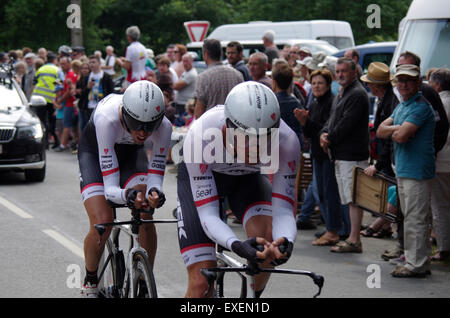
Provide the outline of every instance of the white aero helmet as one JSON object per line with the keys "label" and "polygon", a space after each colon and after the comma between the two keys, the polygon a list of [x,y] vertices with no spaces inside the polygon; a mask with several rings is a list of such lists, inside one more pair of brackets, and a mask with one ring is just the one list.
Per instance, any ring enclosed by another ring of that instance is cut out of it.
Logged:
{"label": "white aero helmet", "polygon": [[280,109],[278,101],[272,90],[263,84],[252,81],[248,81],[237,85],[231,90],[226,99],[224,109],[226,120],[226,124],[228,128],[239,128],[248,132],[254,131],[258,134],[261,129],[265,129],[278,128],[280,124]]}
{"label": "white aero helmet", "polygon": [[164,117],[165,111],[165,105],[163,93],[157,85],[147,80],[142,80],[133,83],[127,88],[123,96],[123,104],[122,111],[125,124],[129,130],[151,132],[155,131],[160,125]]}

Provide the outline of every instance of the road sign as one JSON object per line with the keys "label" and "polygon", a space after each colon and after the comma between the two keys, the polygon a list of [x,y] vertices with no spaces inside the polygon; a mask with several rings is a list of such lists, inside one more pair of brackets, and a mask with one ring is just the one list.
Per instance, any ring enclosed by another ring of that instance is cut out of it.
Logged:
{"label": "road sign", "polygon": [[191,42],[202,42],[206,36],[208,30],[210,26],[210,25],[209,21],[189,21],[184,23],[184,25],[186,29]]}

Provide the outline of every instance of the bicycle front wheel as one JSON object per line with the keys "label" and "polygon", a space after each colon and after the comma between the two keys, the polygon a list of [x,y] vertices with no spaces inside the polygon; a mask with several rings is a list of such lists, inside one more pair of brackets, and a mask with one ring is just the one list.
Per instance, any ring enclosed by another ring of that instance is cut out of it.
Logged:
{"label": "bicycle front wheel", "polygon": [[140,251],[136,251],[133,257],[133,263],[132,267],[133,273],[133,290],[134,291],[132,297],[135,298],[157,298],[157,294],[156,285],[153,273],[151,269],[151,266],[147,256],[144,252]]}

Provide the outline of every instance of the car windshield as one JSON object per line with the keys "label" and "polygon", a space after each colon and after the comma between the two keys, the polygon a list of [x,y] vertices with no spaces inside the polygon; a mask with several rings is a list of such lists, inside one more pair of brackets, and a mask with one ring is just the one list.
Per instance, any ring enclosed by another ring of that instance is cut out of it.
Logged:
{"label": "car windshield", "polygon": [[391,67],[394,68],[399,56],[402,52],[409,51],[418,55],[421,59],[421,70],[423,76],[430,68],[437,67],[450,67],[450,56],[448,52],[450,51],[450,19],[441,19],[439,20],[414,20],[409,22],[405,28],[403,41],[400,41],[399,46],[393,59]]}
{"label": "car windshield", "polygon": [[354,46],[353,45],[351,38],[345,37],[340,37],[336,36],[330,37],[325,36],[323,37],[317,37],[318,40],[323,40],[328,42],[332,45],[339,49],[344,49],[350,47]]}
{"label": "car windshield", "polygon": [[302,48],[306,47],[310,49],[312,53],[313,54],[319,52],[323,52],[328,55],[331,55],[337,52],[338,50],[337,48],[331,45],[324,43],[300,43],[295,45],[298,46]]}
{"label": "car windshield", "polygon": [[11,89],[9,86],[0,85],[0,110],[4,111],[8,109],[8,107],[13,107],[22,106],[23,104],[22,100],[19,94],[13,85]]}

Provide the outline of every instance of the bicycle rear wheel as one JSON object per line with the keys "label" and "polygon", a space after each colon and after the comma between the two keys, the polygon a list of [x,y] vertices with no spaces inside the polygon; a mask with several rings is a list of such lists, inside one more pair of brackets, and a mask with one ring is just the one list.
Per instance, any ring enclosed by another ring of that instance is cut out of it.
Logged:
{"label": "bicycle rear wheel", "polygon": [[104,259],[104,263],[99,277],[101,289],[100,290],[101,295],[107,298],[121,298],[120,292],[123,284],[125,266],[123,252],[119,251],[116,253],[113,252],[113,244],[110,238],[105,243]]}
{"label": "bicycle rear wheel", "polygon": [[150,263],[147,256],[144,252],[140,251],[136,251],[133,257],[133,263],[132,267],[133,273],[133,282],[131,282],[133,285],[133,295],[130,296],[133,298],[157,298],[156,282],[152,271]]}

